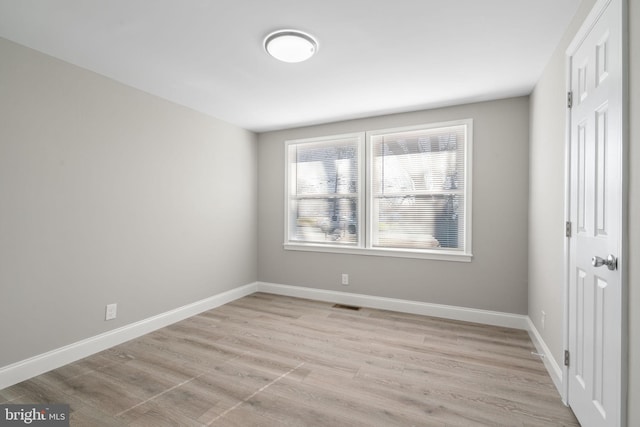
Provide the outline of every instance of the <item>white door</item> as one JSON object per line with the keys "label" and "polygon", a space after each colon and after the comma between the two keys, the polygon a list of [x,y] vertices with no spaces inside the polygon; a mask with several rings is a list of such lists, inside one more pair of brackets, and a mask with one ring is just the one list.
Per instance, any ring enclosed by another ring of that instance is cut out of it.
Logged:
{"label": "white door", "polygon": [[622,420],[622,339],[623,319],[621,267],[622,235],[622,147],[622,59],[621,0],[598,1],[593,13],[568,52],[570,56],[570,83],[573,103],[570,114],[570,218],[573,230],[569,243],[569,336],[568,401],[583,427],[596,426],[620,427]]}

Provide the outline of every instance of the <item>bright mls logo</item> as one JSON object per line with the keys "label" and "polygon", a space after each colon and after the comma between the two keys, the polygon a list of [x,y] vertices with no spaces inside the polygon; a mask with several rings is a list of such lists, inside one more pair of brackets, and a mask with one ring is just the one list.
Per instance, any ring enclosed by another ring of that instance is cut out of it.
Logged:
{"label": "bright mls logo", "polygon": [[49,405],[43,404],[2,404],[0,407],[0,427],[11,426],[30,426],[53,427],[69,427],[69,404],[53,404]]}

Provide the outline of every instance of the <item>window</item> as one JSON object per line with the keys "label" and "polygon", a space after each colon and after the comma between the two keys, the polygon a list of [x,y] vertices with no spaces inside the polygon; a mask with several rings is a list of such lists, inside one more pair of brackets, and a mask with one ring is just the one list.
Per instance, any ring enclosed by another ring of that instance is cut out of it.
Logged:
{"label": "window", "polygon": [[452,122],[310,139],[286,141],[287,168],[286,223],[285,249],[312,250],[467,261],[471,260],[471,170],[472,120]]}
{"label": "window", "polygon": [[361,185],[361,162],[364,137],[363,133],[308,140],[290,141],[287,145],[288,169],[288,242],[293,242],[322,245],[361,247],[361,212],[362,208]]}

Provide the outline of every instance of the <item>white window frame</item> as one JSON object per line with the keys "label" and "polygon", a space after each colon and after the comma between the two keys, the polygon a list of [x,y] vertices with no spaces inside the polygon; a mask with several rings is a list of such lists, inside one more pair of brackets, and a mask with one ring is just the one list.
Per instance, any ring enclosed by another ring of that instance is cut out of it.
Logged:
{"label": "white window frame", "polygon": [[[284,217],[285,223],[285,249],[306,250],[325,252],[344,252],[343,249],[352,250],[360,250],[364,245],[365,234],[364,215],[365,203],[364,180],[365,141],[366,135],[363,131],[354,133],[343,134],[311,138],[300,139],[285,141],[285,201],[284,199],[285,213]],[[290,231],[291,212],[289,204],[290,179],[289,148],[292,145],[308,143],[328,142],[343,139],[348,139],[351,138],[358,138],[358,170],[357,174],[358,178],[358,222],[357,233],[359,240],[359,246],[348,246],[328,243],[306,242],[291,240]]]}
{"label": "white window frame", "polygon": [[[362,132],[292,140],[285,141],[285,191],[284,210],[285,242],[283,246],[285,250],[307,251],[377,256],[426,259],[463,262],[470,262],[473,256],[472,251],[472,200],[473,134],[473,119],[459,120]],[[466,136],[464,144],[464,163],[465,167],[464,180],[464,247],[456,250],[438,249],[416,249],[372,247],[373,215],[372,204],[373,172],[373,147],[372,138],[379,135],[448,127],[466,125]],[[359,210],[358,226],[359,246],[353,246],[300,242],[290,240],[289,175],[289,146],[295,144],[328,141],[352,137],[359,137],[358,164],[358,195]]]}

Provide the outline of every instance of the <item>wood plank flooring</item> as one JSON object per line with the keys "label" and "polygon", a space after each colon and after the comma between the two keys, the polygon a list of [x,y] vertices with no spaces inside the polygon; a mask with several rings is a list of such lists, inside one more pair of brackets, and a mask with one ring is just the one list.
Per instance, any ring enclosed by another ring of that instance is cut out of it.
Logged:
{"label": "wood plank flooring", "polygon": [[356,311],[333,307],[328,303],[257,293],[0,391],[0,403],[70,403],[72,426],[333,426],[579,426],[570,409],[564,406],[541,361],[530,353],[535,350],[525,331],[364,308]]}

